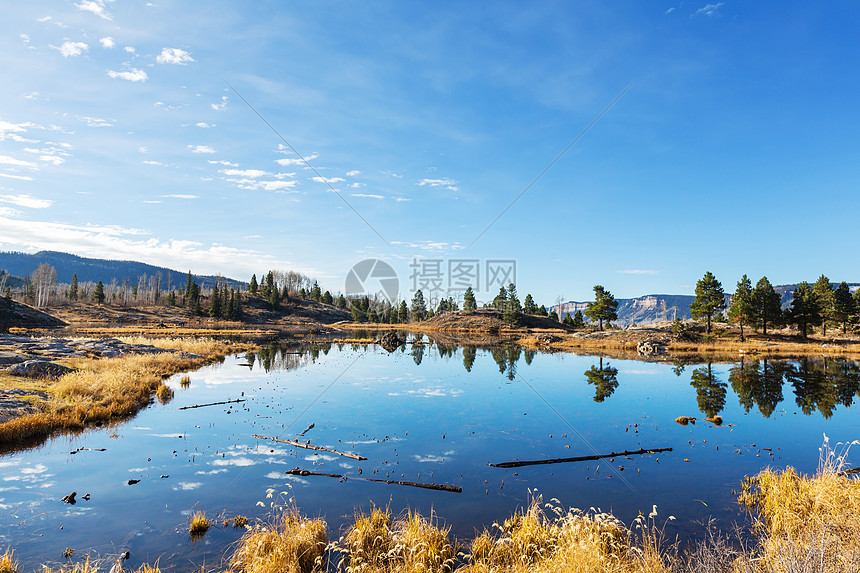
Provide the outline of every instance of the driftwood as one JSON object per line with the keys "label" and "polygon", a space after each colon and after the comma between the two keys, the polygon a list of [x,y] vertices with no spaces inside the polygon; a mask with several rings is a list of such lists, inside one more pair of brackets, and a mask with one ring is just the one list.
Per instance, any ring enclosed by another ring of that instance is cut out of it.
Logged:
{"label": "driftwood", "polygon": [[490,467],[509,468],[515,468],[534,465],[552,464],[574,462],[587,461],[624,456],[649,454],[663,452],[671,452],[673,448],[654,448],[652,449],[641,449],[634,451],[627,451],[577,457],[548,459],[532,461],[521,461],[507,462],[496,464],[489,464]]}
{"label": "driftwood", "polygon": [[[390,485],[399,485],[441,491],[445,491],[455,493],[462,493],[462,487],[444,484],[437,484],[416,482],[393,480],[388,480],[369,478],[356,477],[347,477],[349,479],[378,483],[384,483]],[[347,476],[339,474],[315,472],[296,468],[286,472],[287,474],[301,476],[319,476],[343,479]]]}
{"label": "driftwood", "polygon": [[259,439],[266,439],[290,445],[294,447],[327,452],[361,461],[367,460],[367,458],[356,454],[348,453],[310,444],[311,443],[302,442],[295,440],[287,440],[255,434],[252,436]]}
{"label": "driftwood", "polygon": [[839,471],[836,475],[840,477],[845,476],[852,475],[860,473],[860,467],[854,467],[856,468],[851,468],[843,471]]}
{"label": "driftwood", "polygon": [[297,435],[302,436],[303,436],[309,431],[315,427],[315,423],[311,423],[308,427],[299,434]]}
{"label": "driftwood", "polygon": [[191,409],[210,406],[228,404],[234,403],[238,403],[246,401],[245,399],[236,399],[232,400],[217,402],[210,403],[181,407],[177,410],[182,410]]}

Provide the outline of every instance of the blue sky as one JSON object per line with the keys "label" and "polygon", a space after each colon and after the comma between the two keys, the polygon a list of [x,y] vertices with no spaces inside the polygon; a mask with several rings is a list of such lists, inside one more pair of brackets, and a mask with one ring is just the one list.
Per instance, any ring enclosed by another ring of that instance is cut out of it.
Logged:
{"label": "blue sky", "polygon": [[[411,296],[410,264],[415,260],[516,260],[518,289],[544,303],[590,299],[592,286],[600,282],[618,297],[687,292],[708,269],[731,291],[743,273],[778,284],[814,279],[823,272],[836,281],[860,281],[856,254],[860,70],[857,3],[641,2],[216,2],[140,2],[74,0],[7,4],[0,28],[0,250],[60,250],[86,256],[133,260],[248,280],[272,268],[298,270],[319,278],[325,289],[340,290],[353,263],[380,257],[397,269],[403,296]],[[627,86],[628,90],[494,225],[487,227]]]}

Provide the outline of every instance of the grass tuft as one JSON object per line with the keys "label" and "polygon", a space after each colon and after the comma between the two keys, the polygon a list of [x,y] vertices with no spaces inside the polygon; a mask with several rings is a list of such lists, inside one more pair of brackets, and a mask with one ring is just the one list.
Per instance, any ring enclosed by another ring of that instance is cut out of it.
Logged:
{"label": "grass tuft", "polygon": [[174,395],[174,391],[164,383],[160,384],[156,390],[156,396],[161,404],[167,404],[173,399]]}
{"label": "grass tuft", "polygon": [[232,570],[241,573],[310,573],[326,570],[325,553],[327,544],[326,525],[322,519],[313,520],[301,516],[293,510],[288,510],[273,524],[266,526],[259,526],[247,532],[240,540],[230,562]]}
{"label": "grass tuft", "polygon": [[14,559],[13,552],[11,548],[7,548],[4,554],[0,555],[0,573],[18,573],[18,566]]}
{"label": "grass tuft", "polygon": [[191,516],[189,530],[190,535],[194,538],[202,537],[208,531],[212,524],[202,511],[197,511]]}

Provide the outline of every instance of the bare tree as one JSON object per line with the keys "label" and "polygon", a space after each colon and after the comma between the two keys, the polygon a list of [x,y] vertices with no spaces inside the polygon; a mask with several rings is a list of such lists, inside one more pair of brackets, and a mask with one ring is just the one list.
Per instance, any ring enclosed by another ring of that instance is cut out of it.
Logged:
{"label": "bare tree", "polygon": [[32,278],[36,292],[36,298],[35,302],[37,307],[45,306],[49,302],[57,277],[55,268],[47,263],[41,263],[34,272]]}

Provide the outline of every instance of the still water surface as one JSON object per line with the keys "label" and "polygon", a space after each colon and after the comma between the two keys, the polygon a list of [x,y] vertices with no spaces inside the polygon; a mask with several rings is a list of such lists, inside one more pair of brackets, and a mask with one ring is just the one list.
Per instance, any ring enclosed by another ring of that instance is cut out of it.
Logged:
{"label": "still water surface", "polygon": [[[75,549],[74,560],[90,555],[106,557],[129,549],[131,567],[147,561],[178,572],[217,564],[240,533],[219,523],[238,514],[265,520],[273,504],[293,503],[305,515],[325,517],[334,538],[357,509],[389,505],[395,514],[411,507],[429,515],[431,508],[462,539],[527,504],[532,490],[565,506],[608,510],[627,523],[656,504],[661,519],[675,517],[666,527],[670,537],[695,538],[710,517],[724,528],[746,519],[734,499],[741,480],[767,466],[814,472],[825,432],[833,444],[860,438],[860,418],[852,404],[860,389],[860,367],[854,362],[818,359],[772,362],[746,360],[732,364],[664,364],[564,354],[527,353],[513,348],[452,348],[430,343],[408,345],[390,354],[381,348],[344,346],[290,347],[253,356],[240,355],[190,374],[191,384],[183,388],[178,375],[167,382],[177,393],[169,404],[156,403],[125,424],[54,439],[38,449],[0,456],[0,548],[11,544],[25,571],[62,561],[65,548]],[[488,464],[517,460],[535,460],[667,447],[673,452],[584,462],[501,469]],[[294,439],[313,422],[302,441],[368,457],[366,462],[293,447],[252,435]],[[188,514],[199,509],[220,520],[199,543],[188,536]],[[364,481],[358,477],[461,486],[460,494]],[[348,476],[344,479],[285,474],[295,467]],[[245,402],[181,410],[181,407],[235,399]],[[700,418],[695,425],[681,426],[673,420],[682,415]],[[721,414],[722,427],[702,421],[702,417]],[[60,500],[74,490],[79,498],[74,506]]]}

